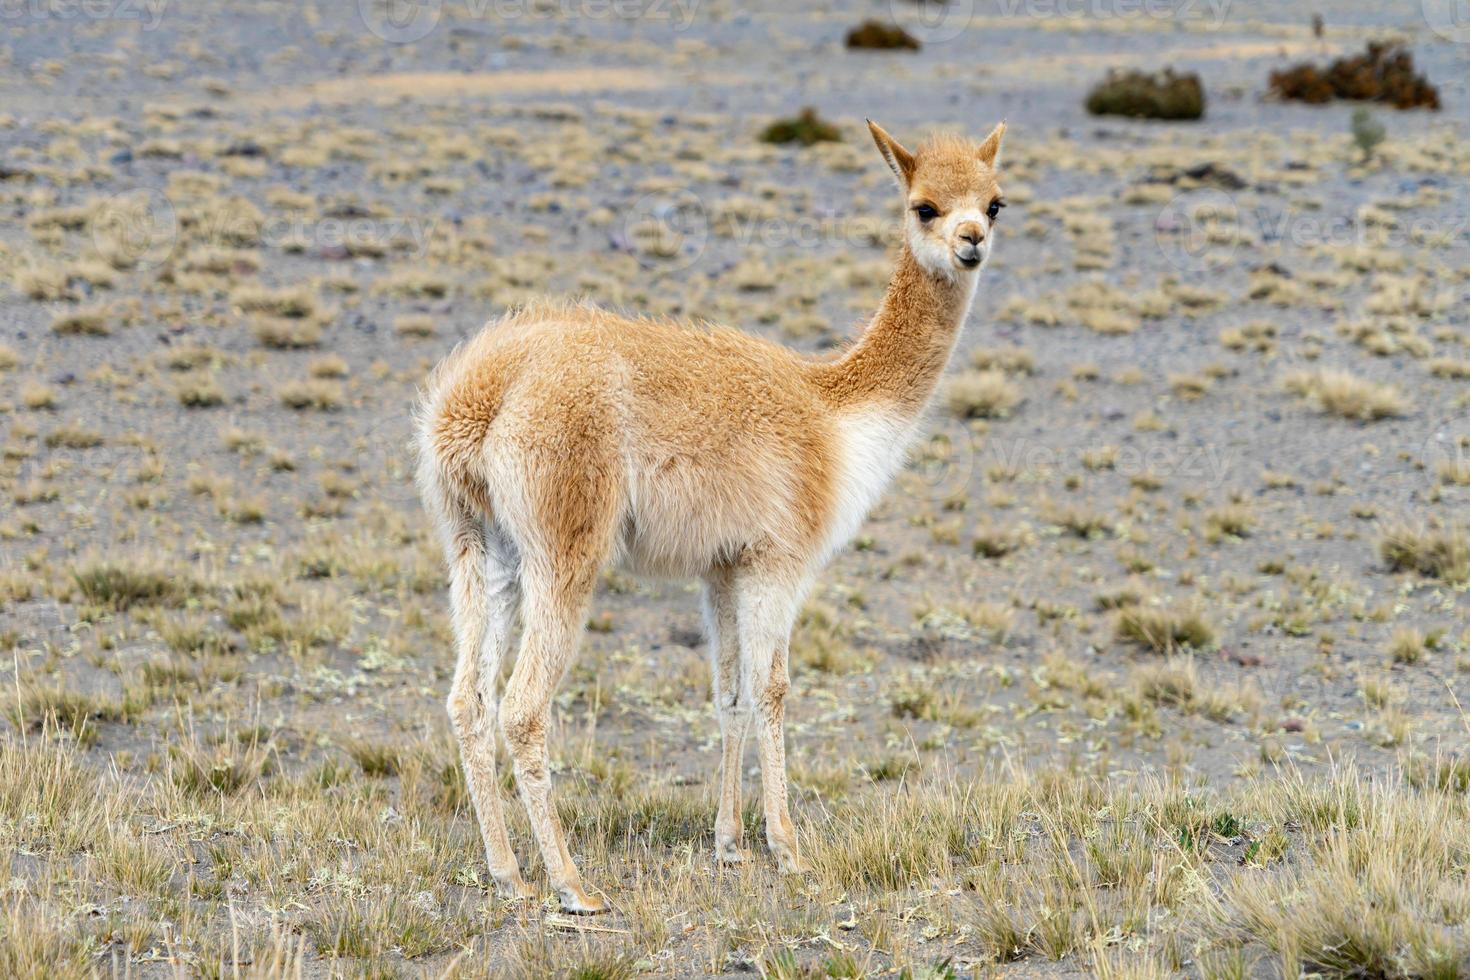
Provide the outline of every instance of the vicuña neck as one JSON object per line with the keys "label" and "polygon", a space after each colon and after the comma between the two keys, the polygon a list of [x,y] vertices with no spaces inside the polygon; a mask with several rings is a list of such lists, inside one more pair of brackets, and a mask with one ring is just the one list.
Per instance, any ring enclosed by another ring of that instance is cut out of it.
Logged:
{"label": "vicu\u00f1a neck", "polygon": [[887,405],[903,416],[915,416],[926,407],[946,366],[974,294],[977,276],[936,277],[924,270],[905,246],[878,310],[857,343],[823,371],[825,386],[836,403]]}

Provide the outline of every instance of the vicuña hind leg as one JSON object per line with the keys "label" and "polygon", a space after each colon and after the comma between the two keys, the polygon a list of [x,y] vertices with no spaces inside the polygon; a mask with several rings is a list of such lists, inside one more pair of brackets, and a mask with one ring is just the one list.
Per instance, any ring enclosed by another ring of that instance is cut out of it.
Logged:
{"label": "vicu\u00f1a hind leg", "polygon": [[740,647],[733,573],[726,568],[711,574],[706,583],[705,609],[712,678],[713,697],[721,735],[720,794],[715,829],[715,858],[720,863],[737,863],[742,860],[741,845],[743,830],[741,807],[742,762],[746,734],[751,716],[749,688],[742,684]]}
{"label": "vicu\u00f1a hind leg", "polygon": [[482,833],[490,872],[502,893],[519,898],[533,894],[522,877],[506,831],[495,764],[497,685],[501,662],[511,638],[518,599],[515,556],[505,541],[493,533],[487,534],[482,519],[466,511],[450,507],[445,536],[451,579],[451,606],[458,650],[456,671],[447,707],[460,750],[465,779]]}
{"label": "vicu\u00f1a hind leg", "polygon": [[757,745],[759,750],[768,845],[783,872],[792,873],[803,870],[794,824],[789,814],[784,743],[784,702],[789,686],[788,658],[790,633],[808,585],[803,575],[775,569],[744,572],[737,584],[737,615],[742,651],[742,664],[755,715]]}
{"label": "vicu\u00f1a hind leg", "polygon": [[523,581],[524,592],[522,645],[506,689],[502,707],[502,726],[513,761],[519,792],[541,852],[549,880],[567,911],[586,913],[603,911],[605,903],[588,895],[566,846],[563,829],[550,796],[550,776],[547,734],[551,701],[557,686],[576,653],[585,614],[586,593],[573,595],[529,579]]}

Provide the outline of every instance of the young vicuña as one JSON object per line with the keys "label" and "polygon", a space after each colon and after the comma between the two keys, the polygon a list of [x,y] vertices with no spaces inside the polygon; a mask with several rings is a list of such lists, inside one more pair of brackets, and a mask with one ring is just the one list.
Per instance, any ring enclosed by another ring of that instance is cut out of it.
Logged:
{"label": "young vicu\u00f1a", "polygon": [[[783,726],[789,633],[817,572],[849,541],[902,463],[953,349],[990,251],[1002,199],[996,171],[1004,123],[981,142],[935,135],[911,153],[871,121],[871,134],[900,184],[905,202],[903,241],[885,297],[857,341],[836,357],[809,357],[739,331],[621,317],[586,305],[539,305],[509,313],[447,356],[428,379],[419,417],[419,487],[447,551],[458,662],[448,706],[494,879],[510,895],[529,895],[506,833],[494,760],[497,723],[551,883],[567,910],[593,912],[605,906],[585,891],[551,800],[546,737],[552,696],[576,653],[599,570],[613,561],[642,574],[702,578],[722,759],[715,836],[718,861],[741,860],[741,763],[747,726],[756,724],[768,844],[783,871],[799,870],[801,861],[787,800]],[[502,697],[496,689],[518,612],[522,623],[519,647]]]}

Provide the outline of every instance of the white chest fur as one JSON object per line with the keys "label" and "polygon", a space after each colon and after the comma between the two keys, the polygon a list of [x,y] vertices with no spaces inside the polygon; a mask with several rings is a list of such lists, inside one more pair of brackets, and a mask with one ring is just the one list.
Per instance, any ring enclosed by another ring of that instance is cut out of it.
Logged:
{"label": "white chest fur", "polygon": [[843,414],[838,420],[837,433],[836,503],[833,522],[826,539],[821,561],[826,561],[853,538],[903,463],[917,424],[914,420],[899,418],[890,413],[876,410],[862,410]]}

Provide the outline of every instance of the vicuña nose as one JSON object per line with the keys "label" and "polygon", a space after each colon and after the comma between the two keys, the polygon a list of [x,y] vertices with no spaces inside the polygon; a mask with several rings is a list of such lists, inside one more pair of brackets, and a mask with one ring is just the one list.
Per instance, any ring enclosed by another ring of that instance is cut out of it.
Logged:
{"label": "vicu\u00f1a nose", "polygon": [[962,240],[977,246],[984,240],[984,235],[983,231],[978,223],[968,222],[959,227],[958,232],[958,237]]}

